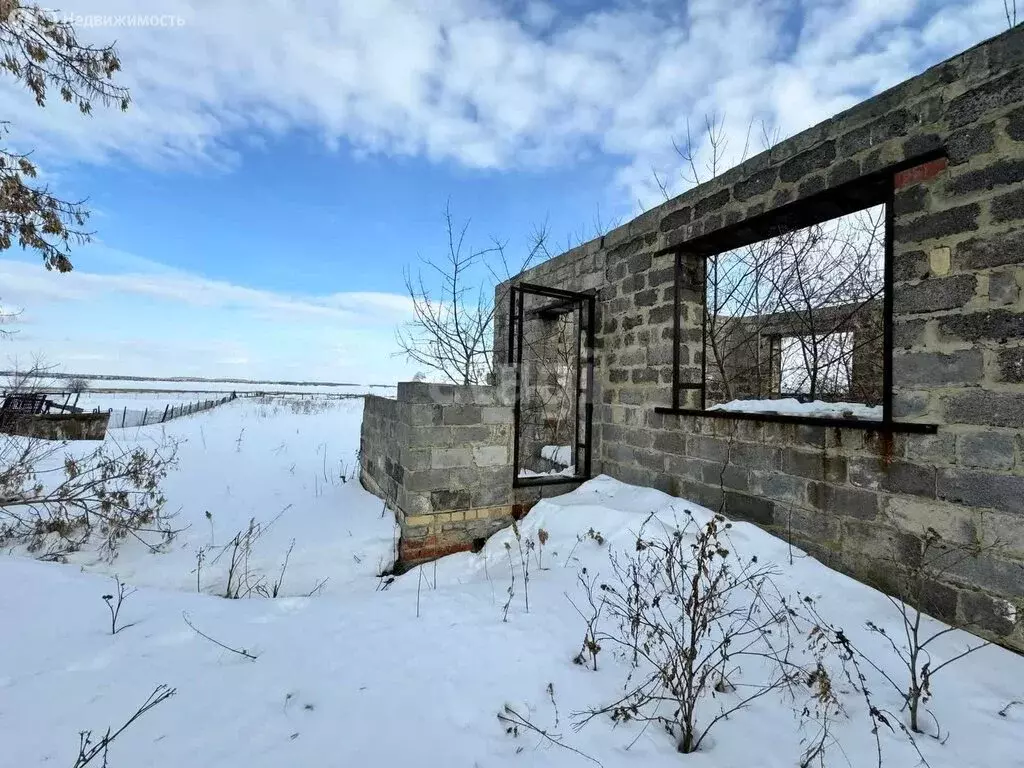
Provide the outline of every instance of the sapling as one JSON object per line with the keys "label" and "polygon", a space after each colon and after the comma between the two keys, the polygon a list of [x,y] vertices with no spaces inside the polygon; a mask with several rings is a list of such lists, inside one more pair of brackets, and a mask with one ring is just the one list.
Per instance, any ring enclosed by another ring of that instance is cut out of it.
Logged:
{"label": "sapling", "polygon": [[[697,529],[691,544],[684,535],[694,521],[690,520],[684,529],[666,529],[664,537],[647,537],[642,526],[632,551],[620,556],[613,552],[610,559],[615,580],[599,584],[605,608],[614,627],[609,631],[595,631],[595,642],[611,645],[632,666],[621,697],[611,703],[577,714],[577,730],[598,715],[610,715],[613,721],[656,722],[676,737],[678,750],[684,754],[698,751],[715,725],[758,698],[790,684],[798,667],[787,660],[791,647],[787,609],[773,583],[774,569],[758,564],[756,556],[743,561],[724,546],[730,524],[719,514]],[[744,682],[742,694],[733,698],[721,698],[718,714],[699,712],[699,704],[724,679],[728,662],[752,662],[769,667],[765,677]]]}
{"label": "sapling", "polygon": [[585,634],[580,651],[573,659],[574,664],[582,665],[586,664],[586,655],[589,654],[593,670],[597,671],[597,658],[601,648],[597,638],[597,625],[604,607],[604,599],[595,601],[595,590],[598,579],[597,574],[588,580],[588,569],[584,568],[578,573],[577,578],[587,599],[589,607],[589,612],[585,614],[565,592],[567,598],[572,606],[586,623]]}
{"label": "sapling", "polygon": [[503,543],[508,557],[510,572],[510,584],[507,590],[508,598],[503,607],[503,623],[507,621],[507,616],[510,605],[514,595],[515,579],[510,543],[507,541]]}
{"label": "sapling", "polygon": [[126,598],[138,591],[134,588],[128,589],[127,585],[120,581],[119,577],[115,576],[115,582],[117,586],[116,594],[105,594],[102,597],[107,606],[111,616],[111,634],[114,635],[126,628],[134,626],[135,622],[118,627],[118,619],[121,608]]}
{"label": "sapling", "polygon": [[922,608],[929,605],[930,589],[962,562],[997,547],[998,543],[982,545],[979,541],[970,546],[957,545],[944,541],[934,529],[928,527],[922,539],[920,555],[909,560],[894,550],[889,570],[895,596],[885,594],[900,616],[901,637],[895,637],[881,624],[871,620],[865,622],[867,630],[884,638],[906,674],[902,681],[892,674],[841,631],[821,618],[811,602],[804,601],[811,609],[811,617],[822,630],[832,634],[835,644],[847,649],[853,657],[852,662],[863,662],[876,671],[898,694],[909,717],[909,731],[897,720],[898,727],[907,733],[924,733],[921,727],[922,712],[930,717],[935,727],[934,737],[943,741],[942,729],[935,715],[925,706],[934,694],[933,680],[941,670],[989,644],[984,641],[972,644],[937,665],[933,664],[930,648],[935,641],[963,626],[955,622],[944,628],[930,629]]}
{"label": "sapling", "polygon": [[512,529],[517,542],[524,583],[524,590],[525,610],[529,614],[529,592],[528,588],[529,582],[529,552],[533,544],[532,540],[527,539],[527,543],[526,552],[524,552],[523,545],[523,537],[515,520],[512,521]]}
{"label": "sapling", "polygon": [[195,570],[196,574],[196,581],[197,593],[201,592],[201,572],[203,563],[205,559],[205,548],[201,546],[197,551],[196,555],[197,559],[197,565]]}
{"label": "sapling", "polygon": [[901,695],[909,712],[911,730],[921,734],[920,715],[922,711],[927,712],[936,726],[936,738],[942,738],[941,729],[933,713],[923,707],[933,696],[932,680],[943,668],[990,644],[986,642],[975,643],[934,667],[928,647],[937,639],[959,628],[957,624],[929,632],[922,625],[922,608],[928,601],[928,589],[958,564],[998,545],[983,546],[979,541],[972,546],[964,547],[945,542],[934,529],[929,527],[922,540],[921,557],[906,567],[903,559],[893,552],[893,572],[897,578],[897,597],[887,596],[892,605],[899,611],[904,636],[898,643],[883,626],[869,620],[865,623],[869,630],[884,637],[906,670],[906,682],[902,685],[865,657]]}

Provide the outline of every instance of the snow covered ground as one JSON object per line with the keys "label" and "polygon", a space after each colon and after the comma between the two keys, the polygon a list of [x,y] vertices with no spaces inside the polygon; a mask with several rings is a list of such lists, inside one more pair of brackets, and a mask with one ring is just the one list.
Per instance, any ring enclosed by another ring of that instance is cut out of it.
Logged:
{"label": "snow covered ground", "polygon": [[[600,654],[598,672],[572,663],[585,629],[568,598],[579,604],[578,573],[610,577],[609,554],[632,550],[638,529],[651,514],[669,528],[689,514],[702,523],[710,512],[664,494],[599,477],[567,495],[543,501],[519,524],[523,540],[547,542],[530,553],[529,612],[517,541],[509,529],[492,536],[482,552],[455,555],[408,572],[382,590],[377,571],[393,557],[393,522],[377,500],[340,476],[353,471],[361,403],[334,403],[321,413],[303,413],[290,404],[241,401],[162,427],[189,442],[181,447],[181,469],[166,481],[169,504],[189,526],[168,553],[152,554],[139,544],[126,544],[113,564],[79,553],[70,565],[43,563],[19,556],[0,557],[0,731],[4,766],[73,765],[81,730],[121,726],[158,683],[174,686],[178,694],[138,719],[110,748],[109,766],[223,766],[227,768],[370,765],[477,766],[580,766],[597,764],[528,732],[508,734],[496,715],[506,703],[607,768],[672,766],[793,768],[802,750],[796,713],[803,702],[767,696],[716,726],[705,749],[691,756],[677,754],[672,738],[657,728],[599,718],[576,733],[573,713],[610,703],[620,695],[629,666],[608,648]],[[945,743],[921,735],[918,745],[931,766],[1022,766],[1023,704],[999,713],[1011,700],[1024,700],[1024,658],[990,646],[943,670],[929,705],[949,735]],[[787,545],[751,525],[738,523],[729,531],[734,555],[777,565],[782,593],[814,595],[820,611],[895,674],[884,639],[863,627],[868,618],[896,633],[899,619],[886,597],[797,553],[791,566]],[[277,521],[258,542],[253,566],[275,574],[292,539],[296,542],[284,581],[284,598],[228,600],[215,596],[226,575],[207,562],[196,594],[196,551],[222,546],[252,518]],[[876,749],[862,698],[837,679],[846,713],[832,727],[839,744],[825,765],[874,766]],[[110,594],[113,573],[139,588],[122,607],[123,630],[112,636],[103,594]],[[882,730],[886,766],[914,766],[920,761],[904,735]],[[975,638],[953,631],[933,644],[936,664],[961,650]],[[898,712],[900,700],[878,680],[869,681],[877,705]],[[735,692],[706,697],[699,712],[713,715]],[[184,620],[221,643],[258,657],[252,661],[199,637]],[[160,434],[160,426],[127,431],[124,438],[144,441]],[[516,577],[505,622],[503,616],[513,573]],[[326,576],[331,580],[312,597],[305,596]]]}

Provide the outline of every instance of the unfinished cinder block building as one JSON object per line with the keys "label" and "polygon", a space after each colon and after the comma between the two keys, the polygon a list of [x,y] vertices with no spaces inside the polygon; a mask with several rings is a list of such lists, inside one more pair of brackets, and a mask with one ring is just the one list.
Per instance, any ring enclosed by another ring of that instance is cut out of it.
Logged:
{"label": "unfinished cinder block building", "polygon": [[[991,39],[748,160],[600,237],[522,274],[497,289],[496,358],[502,364],[494,387],[400,386],[397,401],[367,398],[362,451],[363,483],[393,501],[402,525],[402,558],[412,562],[472,546],[545,495],[564,492],[597,473],[664,490],[784,535],[827,564],[885,588],[894,557],[907,564],[922,556],[922,538],[929,528],[958,545],[999,540],[1002,546],[961,562],[930,590],[928,611],[965,622],[975,631],[1024,650],[1024,31],[1018,28]],[[788,397],[817,401],[796,408]]]}

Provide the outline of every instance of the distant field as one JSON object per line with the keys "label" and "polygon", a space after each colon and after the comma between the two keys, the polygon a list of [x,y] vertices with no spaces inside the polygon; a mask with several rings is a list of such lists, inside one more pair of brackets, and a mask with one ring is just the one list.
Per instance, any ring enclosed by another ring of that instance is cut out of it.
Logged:
{"label": "distant field", "polygon": [[[114,376],[95,374],[54,373],[45,375],[50,382],[49,391],[66,391],[67,383],[74,379],[86,380],[90,390],[102,392],[113,391],[199,393],[238,392],[294,393],[314,393],[358,395],[395,389],[394,384],[357,384],[338,382],[250,380],[244,379],[188,377],[154,378],[134,376]],[[18,374],[0,371],[0,378],[9,379]]]}
{"label": "distant field", "polygon": [[[358,397],[368,394],[395,394],[395,385],[364,385],[337,383],[289,382],[188,378],[153,379],[140,377],[111,377],[100,375],[57,374],[48,376],[48,384],[42,391],[54,393],[64,393],[71,378],[85,379],[89,388],[79,396],[78,406],[86,409],[142,411],[163,410],[168,404],[172,407],[186,403],[218,399],[233,391],[240,395],[253,393],[338,398]],[[0,382],[11,377],[9,373],[0,373]]]}
{"label": "distant field", "polygon": [[[94,392],[193,393],[220,393],[239,392],[294,393],[340,395],[362,395],[372,393],[393,390],[394,386],[372,385],[319,384],[289,384],[269,382],[233,382],[166,380],[112,379],[86,379],[89,385],[89,390]],[[53,381],[53,391],[65,391],[62,387],[63,381]]]}

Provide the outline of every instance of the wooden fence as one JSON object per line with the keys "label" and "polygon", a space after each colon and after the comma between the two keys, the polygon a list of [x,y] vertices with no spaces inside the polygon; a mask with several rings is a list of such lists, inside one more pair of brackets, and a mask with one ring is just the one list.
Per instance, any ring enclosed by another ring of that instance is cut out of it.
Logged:
{"label": "wooden fence", "polygon": [[175,406],[168,404],[163,408],[135,410],[124,407],[119,414],[118,410],[109,409],[111,415],[108,428],[122,428],[137,427],[161,423],[177,418],[208,410],[238,398],[236,393],[232,393],[222,398],[213,400],[204,400],[182,404]]}

